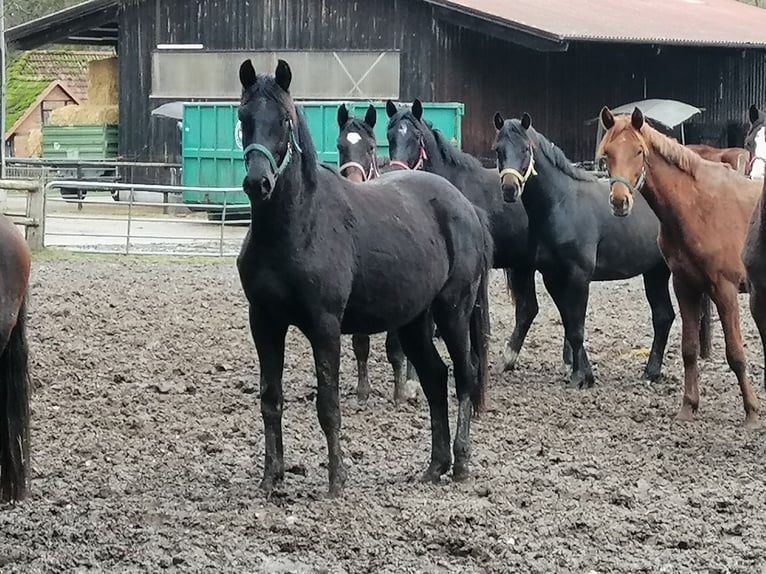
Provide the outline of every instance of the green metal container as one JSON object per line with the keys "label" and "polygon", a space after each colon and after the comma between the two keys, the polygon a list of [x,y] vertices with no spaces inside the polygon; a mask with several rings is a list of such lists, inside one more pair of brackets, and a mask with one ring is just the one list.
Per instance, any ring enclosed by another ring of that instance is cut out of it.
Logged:
{"label": "green metal container", "polygon": [[[192,187],[236,187],[241,186],[245,171],[242,153],[241,132],[237,115],[238,103],[184,103],[182,126],[182,185]],[[315,145],[320,161],[338,165],[337,139],[338,135],[337,109],[344,102],[353,116],[363,116],[371,102],[379,113],[375,131],[379,155],[388,156],[388,143],[386,135],[387,121],[385,102],[299,101]],[[464,114],[464,103],[423,103],[424,118],[430,122],[458,147],[462,146],[462,118]],[[189,204],[223,204],[223,195],[210,192],[183,192],[183,202]],[[243,192],[227,195],[227,212],[230,206],[249,205],[247,197]]]}
{"label": "green metal container", "polygon": [[110,158],[118,156],[118,125],[104,124],[101,125],[61,126],[43,125],[42,130],[42,157],[50,159],[93,160]]}

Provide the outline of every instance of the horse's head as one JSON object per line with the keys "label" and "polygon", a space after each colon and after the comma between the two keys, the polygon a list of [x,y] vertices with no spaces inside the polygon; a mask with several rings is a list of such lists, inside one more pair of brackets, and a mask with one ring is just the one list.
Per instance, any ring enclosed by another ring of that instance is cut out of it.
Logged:
{"label": "horse's head", "polygon": [[340,132],[337,142],[337,148],[339,153],[340,173],[352,181],[363,182],[378,176],[376,138],[374,132],[377,117],[377,113],[373,105],[369,106],[363,120],[350,116],[345,104],[340,104],[337,117]]}
{"label": "horse's head", "polygon": [[646,145],[641,133],[645,120],[640,108],[635,108],[631,116],[615,116],[605,105],[601,110],[600,119],[606,131],[599,147],[599,156],[604,156],[609,177],[610,191],[609,200],[614,215],[624,217],[630,214],[634,204],[634,195],[640,192],[646,180]]}
{"label": "horse's head", "polygon": [[751,177],[758,178],[764,177],[764,173],[766,173],[766,113],[758,109],[756,105],[751,105],[749,112],[750,125],[744,141],[744,148],[749,152],[750,172]]}
{"label": "horse's head", "polygon": [[504,120],[500,114],[496,113],[494,117],[494,123],[497,133],[493,148],[497,157],[497,167],[500,177],[500,183],[504,200],[508,202],[514,202],[521,198],[526,183],[536,173],[533,147],[527,131],[531,126],[531,117],[526,112],[520,120],[514,119]]}
{"label": "horse's head", "polygon": [[243,183],[243,188],[251,200],[267,200],[271,198],[278,179],[288,167],[294,154],[301,152],[297,134],[298,115],[289,93],[292,74],[288,63],[279,59],[274,76],[258,76],[250,60],[245,60],[241,66],[239,72],[242,89],[241,101],[238,112],[242,128],[242,140],[247,171]]}
{"label": "horse's head", "polygon": [[389,119],[387,134],[389,145],[390,164],[399,168],[417,170],[423,167],[424,161],[428,159],[425,146],[425,136],[427,127],[422,118],[423,111],[421,102],[416,98],[410,108],[402,106],[399,110],[392,101],[388,100],[386,108]]}

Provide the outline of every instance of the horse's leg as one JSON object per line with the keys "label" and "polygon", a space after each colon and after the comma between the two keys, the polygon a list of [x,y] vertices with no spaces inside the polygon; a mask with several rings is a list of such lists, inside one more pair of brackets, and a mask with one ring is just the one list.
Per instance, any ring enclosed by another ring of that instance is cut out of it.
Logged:
{"label": "horse's leg", "polygon": [[430,313],[426,311],[408,324],[400,328],[398,332],[401,343],[408,360],[412,362],[418,373],[424,393],[429,403],[431,422],[432,445],[430,463],[422,478],[425,481],[438,482],[440,477],[448,471],[451,463],[450,442],[450,433],[448,417],[447,384],[447,368],[433,343]]}
{"label": "horse's leg", "polygon": [[[751,314],[758,329],[762,344],[764,361],[766,361],[766,293],[758,288],[751,285],[749,303]],[[766,388],[766,364],[764,367],[764,388]]]}
{"label": "horse's leg", "polygon": [[453,479],[458,481],[469,477],[470,446],[470,426],[472,410],[471,393],[478,384],[478,365],[473,362],[470,351],[469,322],[473,305],[469,301],[467,305],[459,305],[437,300],[434,305],[434,315],[453,364],[456,392],[459,405],[455,438],[453,449],[454,455]]}
{"label": "horse's leg", "polygon": [[727,362],[737,378],[742,396],[745,413],[745,426],[750,427],[757,427],[760,407],[758,399],[755,394],[747,373],[747,366],[740,326],[740,316],[738,298],[739,286],[726,282],[722,282],[715,286],[714,295],[714,301],[717,307],[724,333]]}
{"label": "horse's leg", "polygon": [[352,338],[353,351],[357,362],[358,376],[357,395],[357,399],[363,402],[367,400],[370,393],[370,389],[368,375],[368,363],[370,343],[370,339],[368,335],[360,334],[354,334]]}
{"label": "horse's leg", "polygon": [[336,316],[325,314],[318,318],[308,331],[307,336],[311,343],[314,356],[317,379],[317,412],[320,425],[326,437],[328,452],[329,496],[336,496],[341,494],[347,476],[342,457],[342,451],[340,445],[340,431],[341,421],[338,384],[340,359],[340,340],[341,336],[340,321]]}
{"label": "horse's leg", "polygon": [[251,331],[259,358],[260,370],[260,392],[261,412],[264,425],[265,454],[264,471],[261,488],[268,493],[284,479],[284,469],[282,427],[283,396],[282,383],[285,343],[287,325],[268,313],[251,306],[249,315]]}
{"label": "horse's leg", "polygon": [[682,421],[692,421],[699,407],[698,368],[700,313],[703,293],[696,288],[690,285],[676,274],[672,275],[674,290],[677,298],[682,322],[682,355],[684,367],[684,392],[681,409],[675,418]]}
{"label": "horse's leg", "polygon": [[396,331],[391,331],[387,332],[386,343],[386,353],[389,361],[393,368],[394,374],[394,400],[396,407],[404,402],[406,398],[404,375],[404,365],[406,358],[403,351]]}
{"label": "horse's leg", "polygon": [[515,303],[515,322],[514,329],[506,344],[503,357],[504,361],[504,371],[514,370],[521,349],[529,329],[539,310],[535,286],[535,271],[533,267],[519,269],[511,269],[505,270],[508,287]]}
{"label": "horse's leg", "polygon": [[587,279],[580,270],[571,270],[567,277],[553,277],[549,274],[543,276],[545,285],[560,313],[565,331],[565,337],[571,346],[573,353],[572,373],[570,380],[570,384],[579,388],[590,387],[594,384],[594,378],[584,345],[584,325],[589,293],[589,285]]}
{"label": "horse's leg", "polygon": [[709,359],[711,355],[712,345],[712,305],[710,297],[707,295],[703,295],[701,309],[700,334],[699,332],[700,342],[700,349],[699,356],[704,359]]}
{"label": "horse's leg", "polygon": [[651,351],[644,372],[644,378],[654,381],[660,378],[665,350],[670,330],[675,317],[669,289],[670,270],[663,263],[643,275],[646,296],[651,309],[654,336]]}

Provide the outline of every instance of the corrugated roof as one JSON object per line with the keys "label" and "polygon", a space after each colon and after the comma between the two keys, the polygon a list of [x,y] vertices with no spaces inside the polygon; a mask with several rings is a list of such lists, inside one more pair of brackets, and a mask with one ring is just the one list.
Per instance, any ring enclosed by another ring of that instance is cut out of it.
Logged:
{"label": "corrugated roof", "polygon": [[766,47],[766,10],[732,0],[426,0],[427,2],[547,39],[564,43],[571,41],[591,41],[733,47]]}

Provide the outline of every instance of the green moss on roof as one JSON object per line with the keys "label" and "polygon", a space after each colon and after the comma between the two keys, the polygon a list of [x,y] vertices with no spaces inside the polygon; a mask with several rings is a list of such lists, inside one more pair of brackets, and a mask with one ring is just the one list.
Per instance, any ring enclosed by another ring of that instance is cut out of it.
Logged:
{"label": "green moss on roof", "polygon": [[30,77],[26,55],[22,54],[7,67],[6,104],[6,116],[5,131],[9,130],[50,83],[51,81]]}

